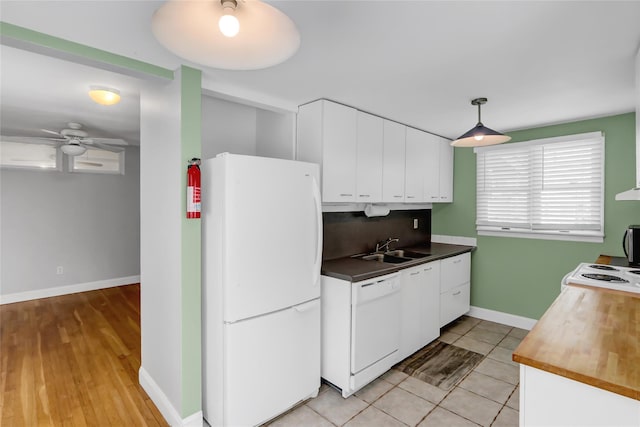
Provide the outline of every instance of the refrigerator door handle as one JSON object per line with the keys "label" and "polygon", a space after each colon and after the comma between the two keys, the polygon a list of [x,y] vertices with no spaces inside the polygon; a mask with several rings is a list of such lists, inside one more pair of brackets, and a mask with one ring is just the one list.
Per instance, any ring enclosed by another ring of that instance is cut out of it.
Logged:
{"label": "refrigerator door handle", "polygon": [[315,286],[318,282],[321,269],[323,237],[322,232],[323,226],[321,197],[319,187],[316,178],[312,175],[313,196],[316,209],[316,250],[313,275],[313,285]]}
{"label": "refrigerator door handle", "polygon": [[316,299],[293,307],[296,312],[302,313],[308,311],[317,307],[320,303],[319,299]]}

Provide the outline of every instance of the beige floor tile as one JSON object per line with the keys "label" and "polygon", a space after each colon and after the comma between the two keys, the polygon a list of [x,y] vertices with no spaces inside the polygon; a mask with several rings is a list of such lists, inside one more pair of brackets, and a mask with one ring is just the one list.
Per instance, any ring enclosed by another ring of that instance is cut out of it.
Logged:
{"label": "beige floor tile", "polygon": [[307,405],[312,409],[336,425],[342,425],[366,407],[367,403],[354,396],[344,399],[338,391],[331,389],[319,395],[317,398],[308,401]]}
{"label": "beige floor tile", "polygon": [[515,350],[522,340],[513,336],[506,336],[505,338],[501,340],[498,344],[498,346],[512,350]]}
{"label": "beige floor tile", "polygon": [[519,366],[519,364],[513,361],[512,358],[513,351],[509,349],[502,347],[497,346],[486,357],[505,363],[510,364],[514,366]]}
{"label": "beige floor tile", "polygon": [[271,427],[297,427],[301,426],[310,427],[331,427],[333,424],[305,405],[303,405],[275,420],[268,425]]}
{"label": "beige floor tile", "polygon": [[448,344],[452,344],[458,339],[462,336],[462,335],[449,331],[447,331],[442,333],[438,339],[443,342],[444,342]]}
{"label": "beige floor tile", "polygon": [[514,327],[509,333],[508,336],[512,336],[519,339],[523,339],[530,331],[528,330],[517,328]]}
{"label": "beige floor tile", "polygon": [[505,337],[507,333],[502,333],[494,332],[482,329],[474,328],[468,332],[465,336],[490,344],[495,345],[502,341]]}
{"label": "beige floor tile", "polygon": [[483,426],[489,426],[503,406],[495,402],[458,387],[456,387],[439,405],[452,412]]}
{"label": "beige floor tile", "polygon": [[412,393],[424,399],[436,404],[438,403],[446,396],[447,392],[422,380],[410,376],[397,386]]}
{"label": "beige floor tile", "polygon": [[519,384],[519,368],[515,366],[487,358],[485,358],[474,370],[474,371],[509,383],[515,385]]}
{"label": "beige floor tile", "polygon": [[362,389],[355,393],[355,396],[368,403],[372,403],[389,390],[394,387],[394,385],[380,378],[369,384]]}
{"label": "beige floor tile", "polygon": [[401,388],[394,388],[372,404],[377,408],[399,420],[411,426],[417,425],[435,406],[435,405]]}
{"label": "beige floor tile", "polygon": [[476,372],[472,372],[458,385],[460,387],[501,404],[504,404],[510,396],[515,388],[515,385],[502,381]]}
{"label": "beige floor tile", "polygon": [[440,407],[436,407],[417,427],[475,427],[479,425],[472,422]]}
{"label": "beige floor tile", "polygon": [[513,327],[506,325],[498,323],[485,320],[481,320],[475,327],[475,328],[487,330],[492,332],[508,334],[513,328]]}
{"label": "beige floor tile", "polygon": [[467,334],[456,341],[453,345],[459,347],[484,355],[488,354],[494,349],[495,345],[486,342],[480,341],[471,337]]}
{"label": "beige floor tile", "polygon": [[442,333],[447,332],[452,332],[458,334],[463,335],[472,329],[476,325],[481,321],[481,320],[466,316],[463,316],[448,325],[442,329]]}
{"label": "beige floor tile", "polygon": [[519,410],[519,385],[512,394],[506,403],[507,406],[513,409],[518,410]]}
{"label": "beige floor tile", "polygon": [[387,414],[372,406],[370,406],[355,417],[346,424],[345,427],[406,427],[406,425]]}
{"label": "beige floor tile", "polygon": [[494,427],[519,427],[519,412],[507,407],[504,407],[499,414],[492,425]]}
{"label": "beige floor tile", "polygon": [[381,376],[381,378],[390,383],[396,385],[408,377],[408,375],[403,372],[393,369],[391,369]]}

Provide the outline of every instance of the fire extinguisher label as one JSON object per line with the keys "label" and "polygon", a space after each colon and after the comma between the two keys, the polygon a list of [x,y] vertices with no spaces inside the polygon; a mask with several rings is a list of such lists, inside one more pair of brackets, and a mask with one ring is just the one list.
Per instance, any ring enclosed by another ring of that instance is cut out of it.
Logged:
{"label": "fire extinguisher label", "polygon": [[196,187],[191,187],[191,186],[187,188],[187,212],[190,218],[199,218],[201,210],[201,201],[200,188]]}

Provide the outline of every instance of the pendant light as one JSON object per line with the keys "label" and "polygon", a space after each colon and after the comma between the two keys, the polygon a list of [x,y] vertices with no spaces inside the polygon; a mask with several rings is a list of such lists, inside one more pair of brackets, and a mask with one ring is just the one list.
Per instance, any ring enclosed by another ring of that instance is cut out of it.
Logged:
{"label": "pendant light", "polygon": [[214,68],[233,70],[254,70],[268,67],[281,63],[289,58],[298,50],[300,43],[300,35],[292,20],[275,7],[258,0],[211,0],[207,1],[181,0],[169,0],[156,10],[152,18],[152,30],[157,40],[169,50],[178,56],[198,64]]}
{"label": "pendant light", "polygon": [[455,140],[451,142],[450,146],[459,147],[473,147],[494,145],[504,143],[510,141],[511,137],[503,134],[484,126],[481,121],[481,106],[487,102],[487,98],[476,98],[471,101],[471,105],[478,105],[478,122],[475,127],[465,133]]}

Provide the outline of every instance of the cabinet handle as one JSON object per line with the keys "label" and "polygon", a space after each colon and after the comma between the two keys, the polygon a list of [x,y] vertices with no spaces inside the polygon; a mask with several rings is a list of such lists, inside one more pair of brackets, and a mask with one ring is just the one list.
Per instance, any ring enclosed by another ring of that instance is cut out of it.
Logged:
{"label": "cabinet handle", "polygon": [[438,199],[438,196],[431,196],[431,199]]}
{"label": "cabinet handle", "polygon": [[367,198],[371,196],[368,194],[360,194],[359,197],[365,197]]}
{"label": "cabinet handle", "polygon": [[458,291],[454,293],[451,295],[455,296],[460,294],[461,292],[462,291]]}
{"label": "cabinet handle", "polygon": [[439,197],[442,199],[446,199],[448,197],[444,196]]}
{"label": "cabinet handle", "polygon": [[342,193],[341,192],[340,197],[351,197],[354,195],[352,194]]}
{"label": "cabinet handle", "polygon": [[456,259],[458,260],[454,260],[453,263],[456,264],[461,262],[463,260],[461,259]]}
{"label": "cabinet handle", "polygon": [[401,198],[404,196],[399,195],[395,195],[392,197],[397,198]]}
{"label": "cabinet handle", "polygon": [[431,271],[432,269],[432,267],[428,267],[430,268],[425,268],[424,271]]}
{"label": "cabinet handle", "polygon": [[405,197],[409,198],[415,198],[415,196],[413,196],[408,195],[408,196]]}
{"label": "cabinet handle", "polygon": [[417,272],[413,272],[409,274],[413,276],[414,275],[420,274],[420,273],[418,270]]}

